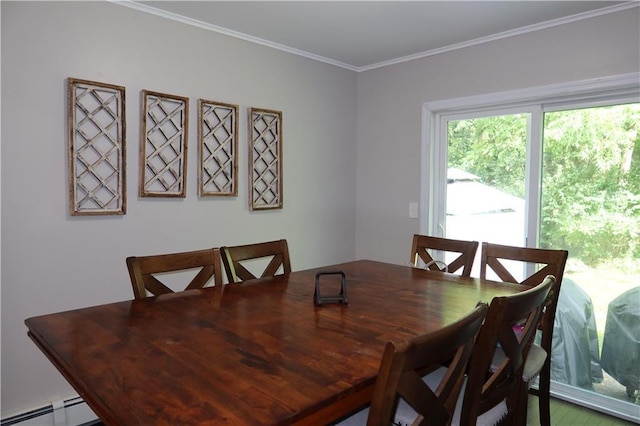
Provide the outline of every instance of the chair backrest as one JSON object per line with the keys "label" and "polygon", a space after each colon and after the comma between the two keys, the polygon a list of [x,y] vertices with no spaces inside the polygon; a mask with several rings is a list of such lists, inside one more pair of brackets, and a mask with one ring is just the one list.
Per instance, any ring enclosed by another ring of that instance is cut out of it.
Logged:
{"label": "chair backrest", "polygon": [[[516,294],[494,298],[491,303],[484,323],[479,332],[473,350],[461,412],[460,424],[475,425],[478,417],[505,400],[509,411],[515,410],[519,390],[522,383],[522,374],[527,355],[533,342],[542,310],[547,303],[555,280],[554,276],[547,276],[537,286]],[[499,344],[504,355],[500,364],[496,366],[492,366],[497,346]]]}
{"label": "chair backrest", "polygon": [[[555,276],[555,283],[552,290],[551,299],[543,314],[541,326],[542,334],[541,346],[549,353],[551,349],[553,328],[560,290],[568,254],[567,250],[559,250],[517,247],[494,244],[483,242],[481,252],[481,265],[480,278],[487,278],[488,269],[492,270],[501,281],[517,283],[529,286],[533,286],[542,281],[545,276],[550,275]],[[540,267],[536,272],[522,280],[517,280],[505,265],[505,261],[516,261],[516,265],[520,267],[525,263],[536,264]]]}
{"label": "chair backrest", "polygon": [[441,268],[430,253],[429,250],[435,250],[453,253],[458,253],[460,254],[447,265],[447,272],[455,273],[462,268],[462,276],[470,276],[475,256],[479,243],[476,241],[468,241],[443,238],[414,234],[412,244],[410,263],[417,266],[419,259],[423,260],[429,269],[442,271],[446,268]]}
{"label": "chair backrest", "polygon": [[134,295],[136,299],[146,298],[149,294],[156,295],[175,292],[159,279],[172,273],[194,270],[195,275],[185,287],[184,290],[202,288],[208,284],[212,278],[215,286],[222,288],[222,273],[219,249],[214,248],[195,251],[135,257],[127,257],[126,262],[133,288]]}
{"label": "chair backrest", "polygon": [[[479,303],[474,310],[460,320],[438,331],[414,338],[397,346],[390,342],[386,344],[375,387],[367,422],[369,426],[387,426],[393,423],[395,407],[398,396],[403,398],[423,420],[423,425],[445,425],[451,422],[473,347],[474,339],[487,313],[487,304]],[[449,367],[436,389],[432,389],[421,379],[425,372],[436,368],[449,361]]]}
{"label": "chair backrest", "polygon": [[[229,283],[234,283],[259,278],[273,276],[280,271],[284,274],[291,273],[291,268],[287,241],[284,239],[274,241],[243,245],[221,247],[221,252],[222,260],[227,276]],[[269,262],[261,273],[253,273],[248,268],[248,261],[249,261],[266,258]]]}

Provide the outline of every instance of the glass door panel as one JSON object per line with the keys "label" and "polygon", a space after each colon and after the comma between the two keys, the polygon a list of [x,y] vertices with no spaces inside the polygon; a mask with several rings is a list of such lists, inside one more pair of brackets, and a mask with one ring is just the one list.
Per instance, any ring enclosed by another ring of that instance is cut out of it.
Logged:
{"label": "glass door panel", "polygon": [[634,104],[550,112],[544,114],[540,246],[547,248],[565,248],[569,253],[556,318],[552,359],[552,380],[631,404],[640,404],[640,372],[640,133],[640,104]]}
{"label": "glass door panel", "polygon": [[[445,237],[455,239],[484,241],[502,244],[521,246],[525,240],[525,190],[527,133],[530,114],[509,114],[477,118],[472,118],[447,121],[447,172]],[[476,263],[471,274],[479,275],[479,256],[476,256]],[[522,275],[521,266],[514,265],[514,277]]]}
{"label": "glass door panel", "polygon": [[[488,111],[481,106],[475,111],[462,107],[457,111],[438,114],[434,133],[438,139],[428,157],[434,184],[430,187],[428,233],[458,239],[485,241],[509,245],[565,249],[569,252],[555,323],[552,356],[552,395],[640,423],[640,104],[634,91],[633,96],[612,94],[609,102],[605,96],[559,100],[549,104],[539,103]],[[513,276],[521,277],[520,265],[513,265]],[[479,276],[479,255],[471,276]]]}

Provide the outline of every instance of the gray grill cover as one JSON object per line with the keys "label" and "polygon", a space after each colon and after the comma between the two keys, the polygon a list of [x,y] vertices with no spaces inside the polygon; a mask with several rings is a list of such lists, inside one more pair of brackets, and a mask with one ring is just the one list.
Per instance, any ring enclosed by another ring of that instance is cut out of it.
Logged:
{"label": "gray grill cover", "polygon": [[603,369],[622,385],[626,387],[629,394],[640,389],[640,287],[635,287],[620,295],[609,303],[603,345],[601,363]]}
{"label": "gray grill cover", "polygon": [[563,278],[555,317],[552,345],[551,368],[551,378],[556,381],[587,389],[592,389],[592,383],[600,383],[603,379],[603,374],[599,362],[599,346],[595,318],[593,314],[593,306],[591,298],[571,279]]}

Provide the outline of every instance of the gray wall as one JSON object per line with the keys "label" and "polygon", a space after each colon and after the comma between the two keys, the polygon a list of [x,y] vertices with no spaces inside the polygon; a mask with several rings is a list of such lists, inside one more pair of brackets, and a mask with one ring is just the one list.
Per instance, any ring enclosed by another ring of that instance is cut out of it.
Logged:
{"label": "gray wall", "polygon": [[[288,239],[294,270],[354,259],[355,251],[355,213],[356,73],[104,2],[2,2],[2,415],[74,393],[71,388],[27,336],[24,320],[31,316],[133,298],[125,263],[126,256],[186,250],[280,238]],[[69,217],[67,199],[66,82],[68,76],[126,86],[128,209],[123,217]],[[140,91],[144,89],[190,97],[189,157],[186,199],[141,199],[137,197],[140,123]],[[237,198],[197,198],[196,162],[198,97],[240,105],[239,194]],[[248,212],[246,110],[250,105],[283,111],[284,207],[281,211]]]}
{"label": "gray wall", "polygon": [[412,234],[419,231],[419,220],[409,218],[409,202],[420,200],[420,162],[422,105],[426,102],[624,74],[640,71],[640,9],[636,8],[487,43],[388,67],[364,72],[358,75],[358,115],[356,257],[377,259],[403,264],[408,261]]}

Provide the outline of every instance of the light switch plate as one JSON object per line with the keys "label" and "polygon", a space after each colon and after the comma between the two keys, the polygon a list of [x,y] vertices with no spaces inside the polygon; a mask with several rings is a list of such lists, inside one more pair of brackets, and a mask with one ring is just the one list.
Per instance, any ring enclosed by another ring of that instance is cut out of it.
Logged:
{"label": "light switch plate", "polygon": [[418,203],[416,202],[410,202],[409,207],[409,217],[412,218],[417,218],[419,217],[418,208]]}

